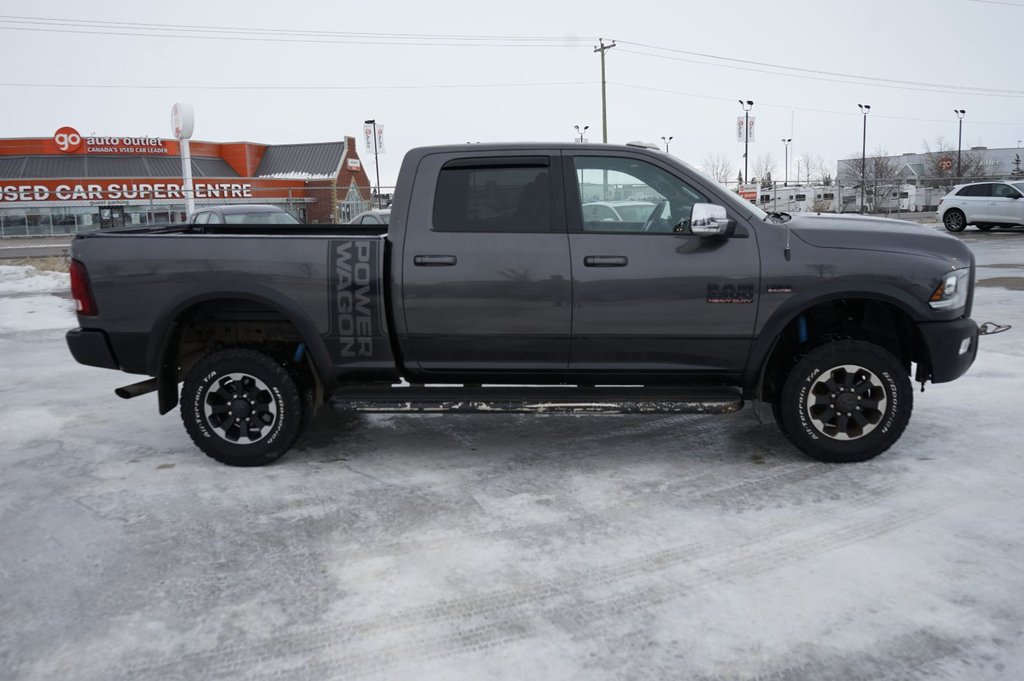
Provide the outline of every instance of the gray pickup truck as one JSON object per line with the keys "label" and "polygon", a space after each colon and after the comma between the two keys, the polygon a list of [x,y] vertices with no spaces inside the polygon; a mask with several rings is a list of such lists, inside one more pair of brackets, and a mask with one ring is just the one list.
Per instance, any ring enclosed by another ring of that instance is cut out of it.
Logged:
{"label": "gray pickup truck", "polygon": [[[180,403],[185,428],[199,448],[219,462],[243,466],[267,464],[287,452],[321,404],[343,412],[601,413],[734,412],[753,399],[758,415],[769,404],[780,428],[794,445],[816,459],[832,462],[864,461],[886,450],[899,438],[911,417],[912,381],[948,382],[962,375],[974,361],[979,333],[971,312],[975,271],[972,252],[956,238],[912,223],[863,217],[766,213],[669,155],[634,145],[478,144],[413,149],[403,161],[387,228],[331,225],[189,225],[81,235],[72,243],[72,285],[80,326],[66,335],[71,352],[80,363],[152,377],[116,391],[125,398],[157,390],[161,414]],[[583,206],[627,204],[631,210],[599,212]]]}

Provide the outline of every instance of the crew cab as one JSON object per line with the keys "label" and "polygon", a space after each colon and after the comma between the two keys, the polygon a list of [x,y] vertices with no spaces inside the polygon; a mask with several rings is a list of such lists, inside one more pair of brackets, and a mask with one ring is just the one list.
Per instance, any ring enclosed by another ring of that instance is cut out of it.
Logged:
{"label": "crew cab", "polygon": [[[326,404],[341,412],[734,413],[748,400],[770,408],[791,443],[812,457],[829,462],[864,461],[890,448],[909,423],[913,400],[910,378],[942,384],[963,375],[975,358],[979,328],[970,317],[974,282],[974,256],[957,238],[912,223],[857,216],[768,214],[675,158],[639,145],[478,144],[415,148],[403,159],[388,227],[326,225],[195,225],[126,229],[79,236],[72,244],[72,285],[80,326],[67,334],[70,351],[80,363],[151,377],[118,390],[126,398],[156,390],[161,414],[180,404],[184,426],[199,449],[220,462],[246,466],[270,463],[291,448],[315,410]],[[584,204],[625,201],[652,204],[637,217],[608,221],[584,211]]]}

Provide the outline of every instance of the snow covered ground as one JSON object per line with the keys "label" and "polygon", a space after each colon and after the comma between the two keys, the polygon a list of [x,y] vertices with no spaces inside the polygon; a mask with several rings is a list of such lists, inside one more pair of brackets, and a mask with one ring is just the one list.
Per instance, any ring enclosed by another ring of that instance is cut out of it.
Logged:
{"label": "snow covered ground", "polygon": [[[978,360],[965,378],[918,393],[911,426],[893,450],[866,464],[830,467],[800,456],[772,426],[756,424],[748,410],[728,417],[379,416],[345,420],[323,413],[297,448],[276,466],[250,470],[221,467],[193,448],[175,414],[158,417],[153,395],[122,402],[111,390],[135,378],[75,364],[63,343],[64,330],[75,325],[71,302],[50,292],[66,287],[66,278],[0,266],[0,677],[7,679],[500,679],[1018,679],[1024,677],[1024,450],[1018,430],[1024,373],[1024,291],[980,286],[973,317],[1015,325],[1005,334],[983,338]],[[1024,278],[1024,235],[966,235],[982,266],[978,278]]]}

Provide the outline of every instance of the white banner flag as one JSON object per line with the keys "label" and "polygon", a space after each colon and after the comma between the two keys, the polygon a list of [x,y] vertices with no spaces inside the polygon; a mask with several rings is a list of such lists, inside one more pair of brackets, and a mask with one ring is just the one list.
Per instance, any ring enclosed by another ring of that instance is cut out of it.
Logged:
{"label": "white banner flag", "polygon": [[738,116],[736,123],[737,141],[742,143],[746,141],[753,142],[755,141],[755,125],[756,117],[752,116],[749,117],[749,128],[747,132],[748,136],[746,138],[744,132],[745,116]]}
{"label": "white banner flag", "polygon": [[385,152],[383,128],[380,124],[376,125],[376,150],[374,144],[374,124],[364,124],[364,128],[363,132],[365,148],[367,152],[371,153],[375,152],[379,154]]}

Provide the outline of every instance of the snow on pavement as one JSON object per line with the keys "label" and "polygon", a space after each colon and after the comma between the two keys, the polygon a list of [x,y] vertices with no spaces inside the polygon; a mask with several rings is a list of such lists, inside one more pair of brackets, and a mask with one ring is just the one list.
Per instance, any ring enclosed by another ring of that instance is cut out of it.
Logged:
{"label": "snow on pavement", "polygon": [[[313,679],[372,678],[475,679],[1016,679],[1024,675],[1024,473],[1017,401],[1024,381],[1024,292],[979,287],[974,319],[1014,324],[1012,331],[982,339],[980,357],[965,378],[918,392],[911,426],[893,449],[872,462],[844,467],[819,464],[794,451],[772,425],[758,425],[748,411],[728,416],[379,416],[344,419],[321,413],[297,448],[277,465],[253,470],[227,468],[207,459],[191,445],[175,413],[158,417],[153,395],[122,402],[111,390],[137,378],[73,363],[62,336],[76,322],[67,298],[31,293],[34,276],[9,277],[0,266],[0,455],[0,665],[10,679]],[[1001,258],[1024,262],[1024,246],[992,244]]]}

